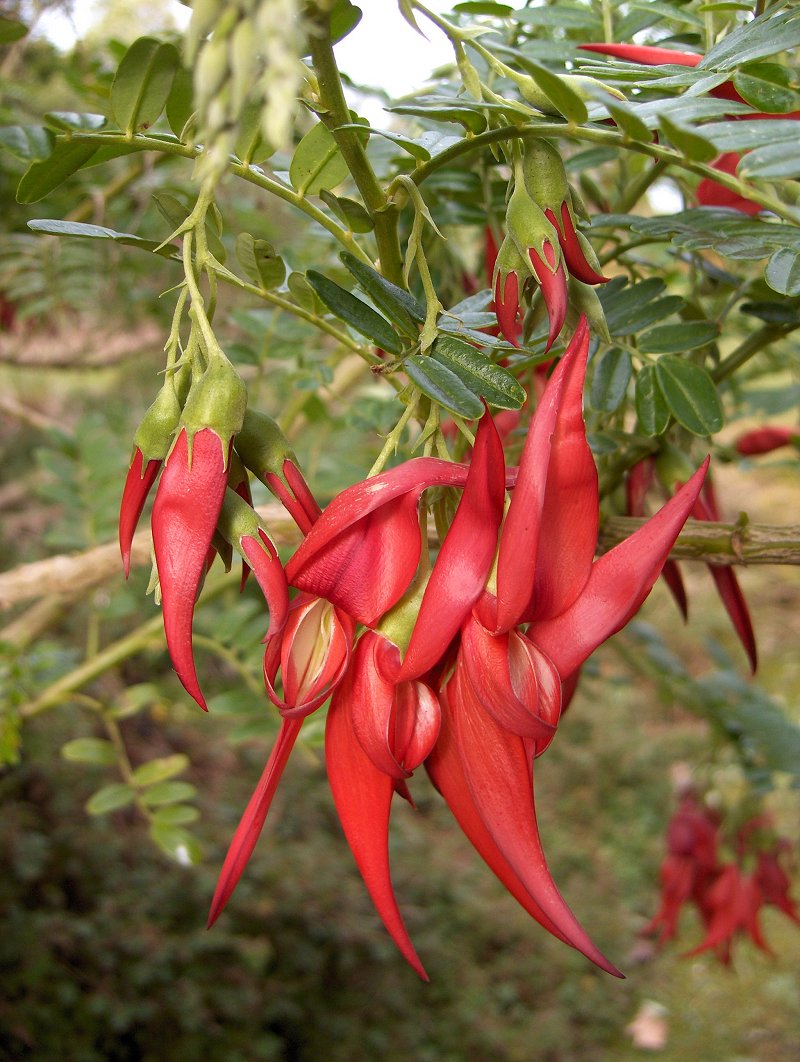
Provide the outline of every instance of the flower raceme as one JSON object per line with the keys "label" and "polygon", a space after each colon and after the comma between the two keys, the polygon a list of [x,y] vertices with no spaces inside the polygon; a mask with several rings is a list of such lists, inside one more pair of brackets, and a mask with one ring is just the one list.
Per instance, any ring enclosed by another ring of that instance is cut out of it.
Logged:
{"label": "flower raceme", "polygon": [[605,283],[608,278],[602,276],[590,245],[577,230],[574,195],[567,181],[563,162],[556,149],[543,139],[526,144],[523,158],[515,168],[514,188],[507,207],[505,223],[506,235],[495,258],[493,279],[494,305],[501,333],[511,343],[517,346],[520,332],[520,303],[525,285],[530,278],[538,282],[549,320],[549,330],[546,350],[550,349],[565,324],[568,305],[568,275],[589,286]]}
{"label": "flower raceme", "polygon": [[[649,66],[674,65],[694,68],[702,62],[703,56],[697,53],[683,52],[663,47],[612,43],[590,43],[579,45],[580,49]],[[750,215],[757,214],[763,209],[761,205],[732,191],[710,178],[705,178],[699,182],[696,191],[697,201],[702,206],[726,207]],[[742,156],[738,152],[724,152],[711,163],[713,169],[734,176]],[[711,96],[740,104],[747,104],[730,80],[709,90]],[[751,120],[800,119],[800,111],[784,113],[753,112],[727,116],[732,120],[742,117]]]}
{"label": "flower raceme", "polygon": [[[549,873],[540,841],[533,794],[532,761],[553,740],[566,688],[570,693],[577,670],[598,645],[626,623],[646,598],[699,492],[705,466],[634,535],[597,560],[598,486],[581,411],[589,337],[584,320],[549,381],[532,419],[518,470],[506,470],[500,437],[488,412],[480,421],[468,468],[430,458],[416,458],[341,492],[319,516],[286,566],[290,583],[301,591],[297,614],[318,611],[314,630],[321,631],[322,598],[346,628],[345,617],[364,626],[347,667],[343,650],[308,651],[316,643],[289,620],[280,640],[280,652],[302,652],[315,661],[297,707],[280,703],[283,720],[277,743],[228,853],[212,907],[211,921],[220,914],[251,851],[303,717],[329,688],[333,694],[326,727],[326,763],[337,812],[368,891],[397,946],[418,973],[425,975],[404,925],[391,884],[388,849],[389,816],[394,793],[409,798],[408,781],[415,768],[423,764],[478,853],[525,909],[549,931],[613,974],[618,972],[593,944],[560,895]],[[462,489],[460,502],[431,569],[426,561],[424,490],[444,486]],[[268,668],[268,685],[275,680],[277,647]],[[291,670],[283,663],[285,698]]]}

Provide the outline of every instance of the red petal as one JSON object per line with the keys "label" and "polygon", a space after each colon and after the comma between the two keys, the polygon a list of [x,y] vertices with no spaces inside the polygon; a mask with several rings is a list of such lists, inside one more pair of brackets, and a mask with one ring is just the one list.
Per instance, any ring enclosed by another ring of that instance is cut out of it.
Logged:
{"label": "red petal", "polygon": [[262,829],[274,795],[302,724],[302,719],[283,719],[276,741],[258,784],[246,808],[229,847],[218,881],[209,913],[208,924],[209,928],[216,921],[233,892],[254,848]]}
{"label": "red petal", "polygon": [[285,567],[289,584],[332,601],[365,626],[374,626],[385,612],[395,604],[406,590],[416,570],[422,546],[417,510],[420,494],[429,486],[464,486],[468,471],[464,466],[433,458],[417,458],[352,486],[338,495],[323,512]]}
{"label": "red petal", "polygon": [[575,603],[558,617],[532,624],[527,636],[548,655],[562,676],[569,674],[582,664],[597,647],[630,620],[649,593],[700,491],[709,463],[708,458],[690,480],[645,524],[632,535],[596,561],[584,590]]}
{"label": "red petal", "polygon": [[554,923],[567,941],[603,969],[617,976],[622,976],[593,944],[559,893],[547,867],[538,832],[534,803],[531,769],[523,739],[506,731],[493,720],[471,696],[460,696],[457,709],[452,714],[460,758],[469,789],[479,815],[500,850],[536,903]]}
{"label": "red petal", "polygon": [[289,604],[287,581],[275,548],[264,531],[259,528],[259,540],[249,536],[243,536],[240,544],[252,567],[253,571],[266,600],[269,610],[269,627],[267,633],[268,639],[281,631],[286,622]]}
{"label": "red petal", "polygon": [[671,64],[692,67],[698,66],[704,56],[694,53],[687,53],[659,47],[628,44],[600,43],[579,44],[580,49],[619,58],[644,65],[660,65]]}
{"label": "red petal", "polygon": [[137,446],[126,477],[119,514],[119,541],[126,580],[130,570],[130,556],[133,537],[147,498],[163,462],[156,459],[149,460],[143,469],[143,454]]}
{"label": "red petal", "polygon": [[382,636],[367,630],[359,640],[354,653],[349,684],[349,703],[354,732],[364,752],[379,771],[398,780],[407,778],[410,772],[404,770],[395,756],[390,736],[396,685],[386,674],[387,668],[396,675],[400,665],[399,649]]}
{"label": "red petal", "polygon": [[402,681],[419,677],[435,665],[447,648],[467,615],[482,593],[495,555],[498,531],[502,520],[505,489],[505,468],[502,445],[488,410],[479,424],[466,484],[452,523],[443,541],[429,580],[398,678]]}
{"label": "red petal", "polygon": [[173,665],[183,686],[205,711],[206,706],[196,675],[192,647],[192,627],[195,602],[205,570],[206,561],[227,485],[226,463],[221,440],[212,429],[202,429],[193,435],[191,467],[189,463],[186,429],[182,429],[165,465],[155,498],[152,517],[153,542],[162,598],[162,607],[166,639]]}
{"label": "red petal", "polygon": [[582,318],[572,342],[550,378],[532,419],[520,461],[519,471],[512,498],[501,533],[498,561],[497,632],[506,631],[517,625],[529,605],[534,585],[541,528],[541,515],[544,506],[552,444],[562,395],[572,362],[581,355],[588,340],[586,321]]}
{"label": "red petal", "polygon": [[680,568],[676,562],[668,559],[665,563],[661,574],[679,609],[684,619],[688,619],[688,600]]}
{"label": "red petal", "polygon": [[[706,565],[714,580],[719,595],[748,657],[753,673],[757,668],[757,650],[754,632],[747,604],[736,575],[731,567],[725,566]],[[711,494],[711,505],[700,496],[697,500],[691,514],[697,519],[705,521],[713,520],[717,517],[716,504]]]}
{"label": "red petal", "polygon": [[565,321],[568,303],[568,289],[564,265],[560,262],[555,268],[556,256],[555,251],[549,243],[545,242],[542,248],[546,259],[550,260],[548,265],[533,248],[528,249],[535,276],[540,285],[549,320],[549,328],[548,341],[544,351],[548,351],[560,333]]}
{"label": "red petal", "polygon": [[355,736],[350,705],[351,685],[347,680],[334,697],[327,718],[325,741],[325,751],[328,776],[339,818],[357,865],[375,906],[386,927],[402,954],[423,980],[428,978],[411,942],[399,911],[391,882],[389,866],[388,829],[391,801],[394,790],[394,781],[390,776],[378,770],[364,752]]}
{"label": "red petal", "polygon": [[532,610],[526,611],[525,618],[538,619],[560,614],[576,600],[589,578],[596,549],[599,517],[597,470],[587,441],[582,404],[589,338],[588,328],[579,327],[570,346],[576,352],[567,365],[551,445],[546,487],[537,549]]}
{"label": "red petal", "polygon": [[559,234],[559,241],[561,249],[569,274],[580,281],[589,285],[597,285],[607,283],[609,279],[596,271],[587,260],[585,252],[578,238],[572,216],[567,203],[563,202],[561,208],[561,224],[557,221],[554,211],[549,208],[545,210],[545,214]]}
{"label": "red petal", "polygon": [[453,731],[451,714],[446,695],[442,692],[440,698],[443,710],[440,735],[435,747],[424,763],[434,785],[444,798],[462,830],[489,868],[526,911],[547,930],[565,943],[569,943],[564,935],[533,899],[496,844],[478,813],[465,778]]}
{"label": "red petal", "polygon": [[501,333],[507,341],[515,347],[519,347],[518,338],[520,330],[518,321],[519,307],[519,280],[516,272],[510,272],[504,276],[498,272],[495,284],[495,292],[494,307]]}

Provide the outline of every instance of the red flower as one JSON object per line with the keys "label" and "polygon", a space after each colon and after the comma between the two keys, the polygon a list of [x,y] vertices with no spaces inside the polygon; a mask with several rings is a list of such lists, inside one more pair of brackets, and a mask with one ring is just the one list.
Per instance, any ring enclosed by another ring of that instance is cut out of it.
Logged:
{"label": "red flower", "polygon": [[784,446],[800,444],[800,429],[793,429],[774,426],[763,426],[745,433],[737,438],[734,443],[734,447],[739,454],[746,456],[752,456],[767,453]]}

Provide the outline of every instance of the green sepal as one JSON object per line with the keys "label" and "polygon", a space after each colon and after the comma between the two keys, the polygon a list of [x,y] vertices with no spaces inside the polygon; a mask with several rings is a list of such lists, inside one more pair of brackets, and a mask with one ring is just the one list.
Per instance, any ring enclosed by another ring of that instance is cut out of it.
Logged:
{"label": "green sepal", "polygon": [[236,449],[244,464],[257,478],[266,484],[266,476],[271,473],[282,477],[284,463],[287,459],[299,465],[294,451],[275,420],[267,415],[247,408],[242,427],[236,439]]}
{"label": "green sepal", "polygon": [[164,460],[169,452],[175,432],[181,417],[181,406],[173,380],[167,379],[146,412],[136,431],[134,438],[134,445],[142,454],[143,464],[151,460]]}
{"label": "green sepal", "polygon": [[542,209],[530,196],[523,183],[518,182],[508,204],[506,215],[506,229],[525,264],[527,272],[533,276],[534,272],[528,254],[529,249],[535,250],[541,259],[547,264],[543,249],[545,243],[550,243],[555,253],[557,269],[561,256],[558,232],[545,215]]}
{"label": "green sepal", "polygon": [[259,540],[259,531],[267,532],[267,528],[259,519],[254,509],[229,487],[225,493],[217,524],[217,533],[224,539],[227,544],[238,552],[244,560],[248,560],[241,546],[241,541],[245,536]]}
{"label": "green sepal", "polygon": [[230,439],[241,430],[247,405],[247,394],[245,384],[227,358],[217,356],[212,359],[207,369],[192,384],[183,411],[180,423],[186,429],[189,442],[197,432],[209,428],[219,436],[227,460]]}
{"label": "green sepal", "polygon": [[570,190],[562,158],[556,149],[544,139],[526,140],[522,163],[522,171],[526,190],[531,199],[543,210],[551,209],[556,217],[560,221],[562,203],[567,202],[571,214]]}
{"label": "green sepal", "polygon": [[224,566],[225,572],[229,573],[232,567],[233,553],[231,545],[217,529],[214,533],[211,544],[213,548],[219,556]]}
{"label": "green sepal", "polygon": [[611,343],[612,340],[601,301],[598,296],[595,288],[569,276],[568,281],[569,296],[568,303],[568,310],[571,322],[573,313],[586,316],[591,335],[597,337],[606,343]]}

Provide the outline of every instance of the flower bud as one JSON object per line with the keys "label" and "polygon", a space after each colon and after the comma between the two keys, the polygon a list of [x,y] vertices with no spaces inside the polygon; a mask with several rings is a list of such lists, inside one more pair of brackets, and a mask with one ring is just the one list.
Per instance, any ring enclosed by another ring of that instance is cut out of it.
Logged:
{"label": "flower bud", "polygon": [[246,387],[231,363],[225,357],[214,357],[207,369],[193,382],[184,407],[180,423],[185,427],[189,443],[189,458],[191,462],[191,443],[195,434],[205,429],[210,429],[220,438],[226,458],[226,468],[230,440],[241,430],[246,409],[247,399]]}

